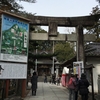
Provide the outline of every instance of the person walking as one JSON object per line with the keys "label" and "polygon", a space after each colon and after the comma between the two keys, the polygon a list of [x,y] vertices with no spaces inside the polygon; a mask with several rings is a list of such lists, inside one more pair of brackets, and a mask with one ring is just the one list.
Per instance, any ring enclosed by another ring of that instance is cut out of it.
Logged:
{"label": "person walking", "polygon": [[75,80],[75,76],[72,74],[70,78],[68,83],[69,95],[69,100],[75,100],[75,84],[74,86]]}
{"label": "person walking", "polygon": [[31,78],[32,90],[32,95],[36,96],[34,95],[36,95],[37,85],[38,77],[36,72],[33,72],[33,74]]}
{"label": "person walking", "polygon": [[89,90],[88,91],[89,83],[87,79],[86,80],[86,76],[83,72],[81,75],[81,79],[79,81],[79,94],[81,95],[81,99],[84,100],[88,100],[88,96]]}
{"label": "person walking", "polygon": [[50,75],[49,83],[53,82],[52,81],[52,77]]}
{"label": "person walking", "polygon": [[44,79],[44,83],[47,83],[47,75],[45,73]]}
{"label": "person walking", "polygon": [[54,73],[52,76],[52,83],[55,84],[56,84],[56,77]]}
{"label": "person walking", "polygon": [[58,86],[59,84],[60,86],[60,82],[61,80],[60,76],[59,74],[56,80]]}

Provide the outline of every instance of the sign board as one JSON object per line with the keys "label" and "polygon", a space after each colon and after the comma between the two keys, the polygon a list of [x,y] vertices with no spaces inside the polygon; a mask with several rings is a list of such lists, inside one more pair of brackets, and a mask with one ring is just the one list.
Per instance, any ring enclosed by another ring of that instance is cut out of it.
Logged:
{"label": "sign board", "polygon": [[27,77],[27,64],[23,64],[13,63],[1,63],[0,61],[0,79],[26,79]]}
{"label": "sign board", "polygon": [[78,62],[73,62],[73,68],[74,74],[78,74],[79,78],[80,78],[82,73],[84,72],[83,67],[83,61],[76,61]]}
{"label": "sign board", "polygon": [[18,18],[7,15],[2,15],[2,20],[1,35],[1,46],[0,51],[1,53],[0,60],[4,61],[19,62],[25,62],[25,63],[27,62],[28,52],[28,42],[29,38],[28,40],[29,36],[29,24]]}

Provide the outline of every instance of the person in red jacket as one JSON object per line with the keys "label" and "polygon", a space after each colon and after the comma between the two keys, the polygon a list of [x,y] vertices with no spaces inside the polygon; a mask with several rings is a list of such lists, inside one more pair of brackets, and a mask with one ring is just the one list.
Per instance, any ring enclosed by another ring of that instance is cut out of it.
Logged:
{"label": "person in red jacket", "polygon": [[75,82],[75,75],[72,74],[69,80],[68,86],[69,92],[69,100],[72,100],[73,97],[73,100],[75,100],[75,84],[74,86]]}

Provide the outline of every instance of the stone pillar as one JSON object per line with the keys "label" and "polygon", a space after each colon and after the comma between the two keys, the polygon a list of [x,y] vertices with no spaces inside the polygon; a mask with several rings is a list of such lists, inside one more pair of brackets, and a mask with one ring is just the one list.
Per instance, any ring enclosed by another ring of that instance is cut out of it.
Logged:
{"label": "stone pillar", "polygon": [[54,58],[53,56],[52,66],[51,73],[54,74]]}
{"label": "stone pillar", "polygon": [[59,68],[56,68],[56,79],[58,77],[59,73]]}
{"label": "stone pillar", "polygon": [[[54,69],[55,63],[54,65],[55,57],[53,55],[52,66],[51,73],[54,74]],[[52,51],[54,54],[54,42],[53,40],[53,46]]]}
{"label": "stone pillar", "polygon": [[83,61],[83,69],[85,64],[84,59],[84,38],[83,31],[83,27],[84,26],[80,25],[76,27],[77,41],[76,49],[77,53],[77,61]]}
{"label": "stone pillar", "polygon": [[58,77],[59,73],[59,62],[57,62],[59,61],[55,62],[56,74],[56,79]]}
{"label": "stone pillar", "polygon": [[57,36],[58,35],[57,28],[57,23],[55,22],[49,22],[49,29],[48,33],[50,34],[47,35],[52,36]]}
{"label": "stone pillar", "polygon": [[[35,60],[35,70],[37,73],[37,57]],[[37,54],[37,47],[36,49],[36,56]]]}

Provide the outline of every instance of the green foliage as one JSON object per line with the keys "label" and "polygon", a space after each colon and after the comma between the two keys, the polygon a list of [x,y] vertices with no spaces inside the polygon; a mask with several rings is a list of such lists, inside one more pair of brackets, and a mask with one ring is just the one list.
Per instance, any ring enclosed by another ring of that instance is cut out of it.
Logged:
{"label": "green foliage", "polygon": [[96,0],[99,4],[100,4],[100,0]]}
{"label": "green foliage", "polygon": [[29,44],[29,51],[33,52],[34,50],[38,49],[38,51],[43,51],[52,52],[52,44],[53,46],[52,41],[30,41]]}
{"label": "green foliage", "polygon": [[35,58],[33,60],[40,58],[46,58],[44,59],[49,58],[49,59],[52,58],[53,56],[57,56],[54,54],[49,54],[51,53],[47,54],[35,54],[29,53],[29,57]]}
{"label": "green foliage", "polygon": [[15,12],[20,10],[23,9],[22,4],[21,6],[18,2],[17,4],[17,1],[22,1],[26,2],[35,3],[35,0],[0,0],[0,9],[4,10],[5,11],[14,11],[12,12],[16,11]]}
{"label": "green foliage", "polygon": [[65,62],[63,61],[68,60],[75,56],[75,52],[73,46],[69,45],[71,44],[67,42],[57,42],[59,43],[55,44],[54,49],[55,47],[54,51],[56,55],[57,53],[57,58],[59,61],[60,62]]}
{"label": "green foliage", "polygon": [[91,15],[100,14],[100,10],[98,6],[98,5],[95,7],[93,7],[91,13],[90,12]]}
{"label": "green foliage", "polygon": [[18,1],[23,1],[27,2],[34,3],[37,1],[35,0],[20,0]]}
{"label": "green foliage", "polygon": [[16,14],[17,15],[25,18],[30,19],[36,14],[32,13],[34,14],[24,11],[25,10],[21,11],[23,9],[24,9],[22,5],[19,5],[21,4],[17,2],[20,1],[21,2],[22,1],[31,3],[35,3],[35,0],[0,0],[0,10],[6,11],[12,13],[12,14]]}
{"label": "green foliage", "polygon": [[[30,56],[28,57],[28,61],[30,65],[32,65],[35,64],[35,59],[37,58],[38,59],[38,58],[41,58],[42,59],[42,58],[45,58],[46,59],[46,58],[49,58],[49,59],[52,58],[53,56],[56,56],[55,54],[53,54],[53,52],[52,52],[52,41],[31,41],[29,42],[29,54],[28,55]],[[43,51],[48,53],[42,53]],[[36,49],[37,49],[37,54],[36,54]],[[41,53],[42,53],[42,54]]]}
{"label": "green foliage", "polygon": [[[100,37],[100,20],[97,20],[99,21],[95,23],[94,26],[85,28],[88,30],[87,34],[95,34],[96,38],[96,42],[100,42],[98,41]],[[100,10],[98,6],[92,8],[92,12],[89,14],[93,15],[100,14]]]}
{"label": "green foliage", "polygon": [[34,26],[34,30],[35,28],[34,33],[47,33],[47,31],[43,29],[39,26]]}
{"label": "green foliage", "polygon": [[[31,49],[30,47],[31,54],[30,52],[29,55],[30,60],[31,59],[36,58],[40,58],[38,57],[43,58],[41,57],[47,58],[45,57],[52,58],[53,56],[57,57],[57,58],[59,62],[63,62],[70,59],[75,56],[75,53],[73,44],[69,43],[64,41],[65,42],[58,42],[58,41],[54,43],[54,54],[53,52],[52,48],[53,50],[53,41],[31,41],[30,44]],[[42,55],[44,54],[39,54],[40,50],[41,52],[44,51],[48,52],[48,54]],[[36,47],[38,50],[37,51],[39,52],[36,54],[35,54]]]}

